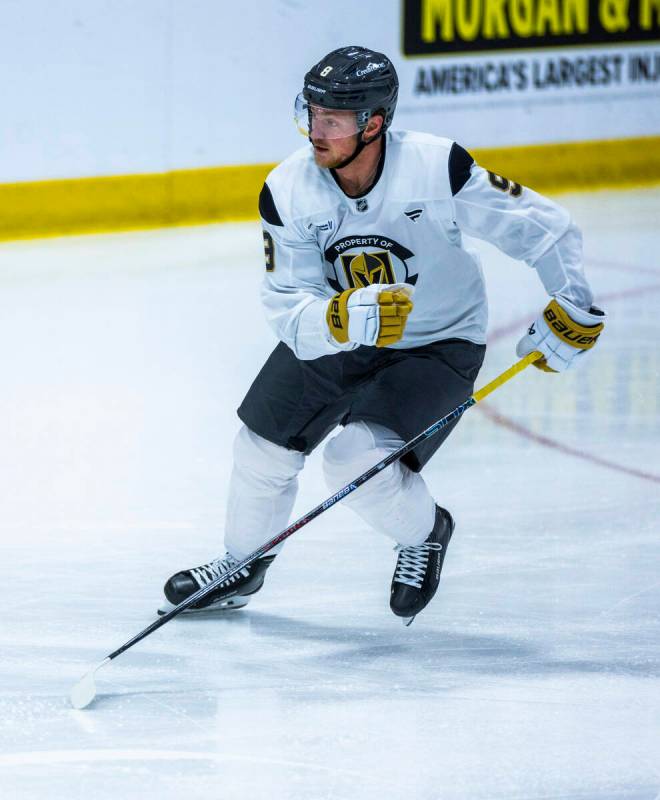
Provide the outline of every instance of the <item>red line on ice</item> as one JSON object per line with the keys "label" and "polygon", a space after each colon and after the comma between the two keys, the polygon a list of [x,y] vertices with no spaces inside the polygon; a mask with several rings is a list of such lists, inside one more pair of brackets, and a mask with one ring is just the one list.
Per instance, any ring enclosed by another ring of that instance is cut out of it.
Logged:
{"label": "red line on ice", "polygon": [[535,433],[524,426],[503,415],[482,403],[479,407],[491,421],[537,443],[575,457],[601,466],[660,484],[660,477],[651,473],[628,467],[581,450],[568,446],[548,437]]}
{"label": "red line on ice", "polygon": [[[538,434],[521,424],[493,409],[487,404],[483,402],[477,406],[491,421],[541,445],[606,468],[656,483],[660,483],[660,476],[624,465],[569,446],[549,437]],[[601,301],[615,301],[654,292],[660,291],[660,283],[651,285],[634,287],[626,290],[622,290],[598,296]],[[514,332],[520,332],[531,320],[527,317],[523,317],[493,330],[489,338],[490,343],[496,341]],[[611,262],[604,262],[600,265],[607,269],[612,269],[616,266],[621,271],[627,271],[649,274],[658,274],[656,270],[649,268],[635,266],[617,265]]]}

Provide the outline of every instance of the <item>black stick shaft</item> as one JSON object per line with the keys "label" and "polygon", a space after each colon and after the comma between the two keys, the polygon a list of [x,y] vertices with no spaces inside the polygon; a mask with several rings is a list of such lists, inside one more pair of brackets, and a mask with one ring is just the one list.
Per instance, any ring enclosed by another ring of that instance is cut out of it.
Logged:
{"label": "black stick shaft", "polygon": [[389,455],[306,514],[242,560],[231,569],[200,589],[107,656],[111,660],[118,656],[184,611],[211,593],[227,579],[262,556],[361,486],[381,471],[408,453],[423,441],[431,437],[456,419],[477,402],[474,397],[470,398]]}

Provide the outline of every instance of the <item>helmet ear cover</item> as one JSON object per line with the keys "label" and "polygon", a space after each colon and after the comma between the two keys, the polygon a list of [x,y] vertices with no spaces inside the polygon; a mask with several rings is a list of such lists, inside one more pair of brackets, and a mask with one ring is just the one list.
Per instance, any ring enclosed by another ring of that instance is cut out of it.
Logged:
{"label": "helmet ear cover", "polygon": [[366,127],[373,113],[368,110],[365,110],[356,112],[356,120],[358,127],[359,131],[363,131]]}

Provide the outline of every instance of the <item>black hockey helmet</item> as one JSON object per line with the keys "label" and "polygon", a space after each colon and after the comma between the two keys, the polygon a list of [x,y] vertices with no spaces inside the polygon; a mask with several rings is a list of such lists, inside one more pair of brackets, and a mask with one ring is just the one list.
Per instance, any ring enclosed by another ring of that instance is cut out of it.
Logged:
{"label": "black hockey helmet", "polygon": [[382,111],[384,119],[381,133],[385,133],[392,121],[397,101],[399,81],[394,66],[384,54],[359,46],[349,46],[334,50],[313,66],[305,76],[302,97],[306,104],[318,106],[329,109],[352,110],[356,112],[358,131],[363,130],[372,114]]}

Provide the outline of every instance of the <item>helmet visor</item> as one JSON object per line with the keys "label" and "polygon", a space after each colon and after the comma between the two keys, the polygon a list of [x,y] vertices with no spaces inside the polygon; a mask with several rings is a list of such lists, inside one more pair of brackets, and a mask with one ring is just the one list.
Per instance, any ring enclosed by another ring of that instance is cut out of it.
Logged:
{"label": "helmet visor", "polygon": [[299,132],[306,137],[313,137],[319,139],[338,139],[350,137],[358,133],[361,129],[358,123],[358,119],[368,118],[369,114],[367,111],[359,111],[331,109],[308,103],[301,93],[296,97],[294,118]]}

